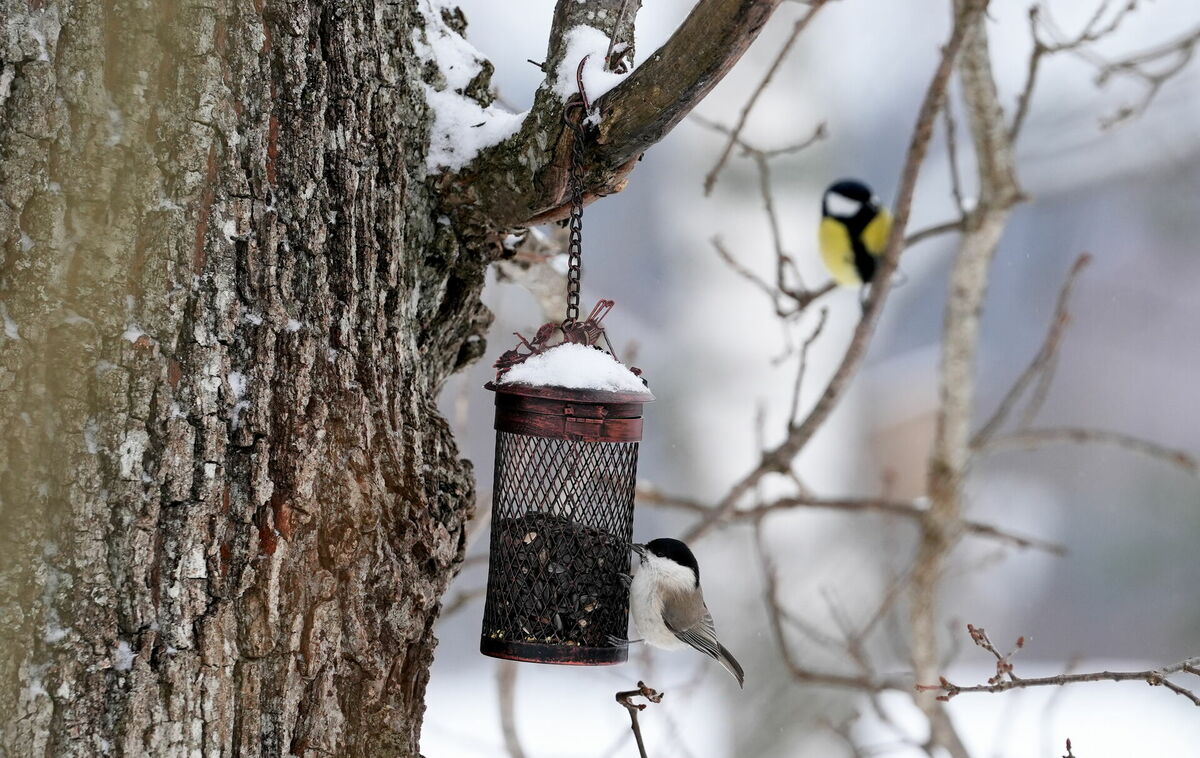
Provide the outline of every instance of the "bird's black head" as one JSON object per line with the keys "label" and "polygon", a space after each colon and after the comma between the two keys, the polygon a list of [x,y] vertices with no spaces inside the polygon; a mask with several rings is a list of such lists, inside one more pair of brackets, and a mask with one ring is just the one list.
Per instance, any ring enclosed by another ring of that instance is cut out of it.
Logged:
{"label": "bird's black head", "polygon": [[[854,179],[841,179],[831,184],[824,192],[822,204],[823,214],[827,216],[842,217],[854,216],[865,210],[869,211],[878,205],[871,187],[862,182]],[[852,212],[847,208],[856,209]]]}
{"label": "bird's black head", "polygon": [[687,545],[681,541],[670,538],[659,538],[649,542],[645,546],[647,551],[657,556],[671,560],[692,570],[696,576],[696,582],[699,586],[699,573],[698,564],[694,555]]}

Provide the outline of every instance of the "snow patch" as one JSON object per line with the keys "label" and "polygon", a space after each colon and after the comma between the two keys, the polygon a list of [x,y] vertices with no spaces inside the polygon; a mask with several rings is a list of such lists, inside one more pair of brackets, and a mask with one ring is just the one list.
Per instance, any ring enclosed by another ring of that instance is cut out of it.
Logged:
{"label": "snow patch", "polygon": [[589,101],[594,102],[624,80],[631,73],[618,73],[606,70],[605,64],[610,38],[603,32],[591,26],[579,25],[569,30],[566,35],[567,45],[565,54],[557,70],[554,91],[565,101],[578,93],[576,75],[580,60],[588,56],[581,76]]}
{"label": "snow patch", "polygon": [[427,163],[428,170],[433,174],[446,170],[457,171],[473,160],[482,150],[500,143],[517,132],[527,113],[513,114],[493,104],[485,107],[465,95],[464,91],[481,70],[484,57],[459,34],[448,26],[442,17],[443,4],[438,0],[422,0],[419,9],[425,21],[424,30],[414,30],[412,40],[417,57],[436,65],[445,83],[440,89],[424,84],[426,100],[433,114]]}
{"label": "snow patch", "polygon": [[3,323],[3,332],[8,339],[15,340],[20,340],[19,328],[17,324],[9,315],[7,308],[3,302],[0,302],[0,319]]}
{"label": "snow patch", "polygon": [[513,384],[627,392],[650,394],[640,378],[605,351],[585,345],[564,343],[532,357],[513,367],[499,379],[499,384]]}
{"label": "snow patch", "polygon": [[99,433],[99,425],[97,421],[94,417],[89,417],[85,422],[83,432],[86,450],[90,454],[97,454],[99,446],[97,437]]}
{"label": "snow patch", "polygon": [[241,399],[245,393],[246,388],[248,384],[248,379],[244,374],[234,371],[229,371],[227,377],[229,385],[235,400]]}
{"label": "snow patch", "polygon": [[445,170],[458,171],[468,164],[483,150],[498,144],[515,134],[520,128],[527,113],[512,114],[495,105],[484,108],[473,100],[451,91],[438,91],[425,84],[426,99],[434,114],[434,120],[431,130],[427,167],[433,174]]}
{"label": "snow patch", "polygon": [[118,451],[120,475],[123,479],[130,480],[135,479],[135,472],[140,472],[142,465],[142,460],[149,443],[149,436],[145,430],[136,429],[128,432],[121,444]]}
{"label": "snow patch", "polygon": [[139,326],[135,324],[128,324],[121,336],[130,343],[136,343],[139,338],[146,335]]}
{"label": "snow patch", "polygon": [[113,667],[118,671],[126,672],[132,669],[133,663],[135,656],[130,644],[125,640],[119,640],[113,656]]}
{"label": "snow patch", "polygon": [[243,314],[243,320],[255,326],[262,325],[263,321],[262,317],[255,313],[248,311]]}
{"label": "snow patch", "polygon": [[290,333],[294,333],[299,331],[302,327],[301,322],[295,319],[289,319],[286,323],[285,330]]}

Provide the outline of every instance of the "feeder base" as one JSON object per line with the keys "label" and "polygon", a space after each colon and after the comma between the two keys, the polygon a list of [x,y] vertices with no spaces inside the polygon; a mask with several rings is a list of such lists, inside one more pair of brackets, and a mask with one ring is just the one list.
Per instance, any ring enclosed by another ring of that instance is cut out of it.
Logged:
{"label": "feeder base", "polygon": [[626,662],[628,658],[628,647],[587,647],[583,646],[520,642],[482,637],[479,652],[490,657],[524,662],[566,665],[614,665]]}

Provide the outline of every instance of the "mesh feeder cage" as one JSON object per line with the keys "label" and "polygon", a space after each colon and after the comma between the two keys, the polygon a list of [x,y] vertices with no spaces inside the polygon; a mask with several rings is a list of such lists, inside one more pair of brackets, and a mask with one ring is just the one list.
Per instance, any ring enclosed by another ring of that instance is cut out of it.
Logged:
{"label": "mesh feeder cage", "polygon": [[[521,339],[531,352],[508,351],[497,363],[501,375],[485,387],[495,392],[496,448],[488,583],[480,650],[484,655],[518,661],[582,665],[611,665],[627,660],[627,645],[612,640],[627,637],[628,589],[622,576],[629,573],[637,462],[644,404],[654,399],[648,391],[582,389],[548,385],[533,386],[503,373],[528,358],[548,358],[560,347],[575,351],[574,356],[610,364],[634,379],[639,372],[623,368],[610,354],[593,345],[603,331],[597,324],[613,303],[603,300],[585,322],[543,326],[532,343]],[[552,335],[562,330],[563,345],[543,347]]]}

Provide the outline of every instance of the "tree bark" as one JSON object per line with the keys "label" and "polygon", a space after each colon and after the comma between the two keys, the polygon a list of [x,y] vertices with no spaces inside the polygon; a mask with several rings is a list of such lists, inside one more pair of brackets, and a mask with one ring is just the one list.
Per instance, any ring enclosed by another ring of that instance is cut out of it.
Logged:
{"label": "tree bark", "polygon": [[438,604],[460,556],[473,496],[472,477],[434,403],[443,379],[481,351],[486,314],[477,300],[487,256],[442,224],[424,167],[428,119],[410,34],[421,21],[412,2],[273,0],[250,2],[4,2],[0,79],[0,194],[0,650],[0,755],[415,755]]}

